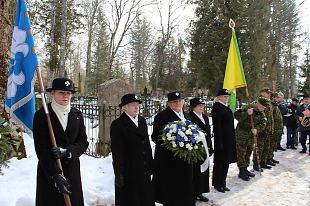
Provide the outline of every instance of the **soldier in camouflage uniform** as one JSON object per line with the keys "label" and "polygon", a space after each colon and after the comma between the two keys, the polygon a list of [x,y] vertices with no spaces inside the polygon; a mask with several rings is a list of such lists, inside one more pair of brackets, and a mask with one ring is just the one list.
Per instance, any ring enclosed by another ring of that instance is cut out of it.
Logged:
{"label": "soldier in camouflage uniform", "polygon": [[[274,126],[273,115],[270,98],[271,90],[267,88],[264,88],[260,90],[260,97],[263,97],[267,99],[268,103],[265,110],[265,114],[267,118],[267,122],[266,129],[262,132],[258,138],[257,143],[261,167],[265,169],[271,169],[272,167],[268,165],[267,164],[267,159],[270,146],[270,140],[274,130]],[[258,167],[258,163],[256,153],[254,153],[253,158],[253,169],[257,171],[259,171]]]}
{"label": "soldier in camouflage uniform", "polygon": [[[238,121],[238,124],[236,128],[236,138],[237,160],[237,164],[239,169],[239,173],[238,177],[245,181],[249,181],[249,177],[253,177],[256,175],[248,171],[247,167],[249,166],[251,153],[253,148],[253,135],[259,136],[257,137],[260,138],[261,134],[265,129],[267,121],[264,111],[266,107],[269,103],[267,99],[261,97],[255,102],[254,102],[248,107],[243,108],[235,112],[235,117]],[[254,125],[254,129],[251,128],[250,115],[253,115]]]}
{"label": "soldier in camouflage uniform", "polygon": [[274,132],[271,137],[270,146],[267,162],[268,165],[274,166],[280,162],[278,161],[273,158],[274,156],[274,151],[277,150],[278,146],[280,143],[283,132],[283,120],[281,112],[278,106],[278,93],[272,93],[271,96],[271,106],[273,107],[272,112],[273,110],[274,128]]}

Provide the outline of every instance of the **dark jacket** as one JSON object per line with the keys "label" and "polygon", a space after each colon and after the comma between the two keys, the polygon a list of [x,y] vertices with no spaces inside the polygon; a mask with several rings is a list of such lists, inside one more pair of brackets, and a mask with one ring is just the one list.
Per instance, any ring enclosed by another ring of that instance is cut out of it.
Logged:
{"label": "dark jacket", "polygon": [[286,126],[290,128],[297,128],[298,126],[298,122],[295,116],[296,110],[297,110],[297,106],[296,106],[292,104],[289,107],[288,105],[287,111],[288,109],[288,113],[287,114],[291,115],[287,117],[286,120]]}
{"label": "dark jacket", "polygon": [[[209,184],[209,167],[205,172],[201,173],[200,166],[203,162],[204,160],[202,161],[194,164],[194,176],[195,192],[197,195],[203,193],[209,192],[210,191]],[[197,115],[192,111],[189,113],[190,121],[198,125],[200,129],[202,129],[206,136],[206,140],[209,150],[209,155],[211,156],[213,152],[213,148],[211,138],[210,126],[208,117],[204,114],[202,115],[205,122],[205,124],[201,121]]]}
{"label": "dark jacket", "polygon": [[[72,194],[70,196],[72,206],[83,206],[84,204],[80,172],[80,163],[79,158],[87,149],[88,145],[82,113],[78,110],[72,107],[68,117],[68,122],[66,130],[64,131],[57,117],[50,104],[48,104],[49,113],[56,141],[58,147],[66,148],[70,150],[72,157],[70,158],[62,158],[61,161],[64,175],[71,187]],[[55,187],[52,176],[59,172],[59,171],[51,154],[52,148],[46,119],[46,115],[43,108],[42,108],[35,113],[33,127],[33,135],[35,148],[38,159],[37,174],[36,202],[36,206],[65,206],[64,197]]]}
{"label": "dark jacket", "polygon": [[224,157],[225,161],[228,163],[232,163],[236,162],[236,142],[235,137],[234,118],[233,114],[229,107],[226,106],[218,102],[215,102],[214,104],[211,112],[213,125],[214,139],[214,150],[216,153],[220,152]]}
{"label": "dark jacket", "polygon": [[310,129],[310,127],[306,127],[302,126],[300,121],[299,120],[300,117],[304,117],[304,116],[303,112],[308,109],[309,111],[310,109],[310,104],[308,105],[303,104],[299,106],[298,106],[296,110],[295,116],[298,121],[299,125],[299,131],[302,132],[309,131]]}
{"label": "dark jacket", "polygon": [[117,182],[119,177],[123,179],[123,185],[115,185],[115,201],[116,205],[125,206],[154,206],[155,204],[153,196],[153,192],[151,183],[152,167],[152,152],[149,139],[146,121],[142,116],[138,116],[138,127],[135,125],[126,113],[122,113],[121,116],[112,122],[110,131],[111,141],[111,146],[113,161],[113,165],[115,177],[115,181]]}
{"label": "dark jacket", "polygon": [[155,191],[155,201],[169,206],[195,206],[195,200],[193,180],[193,165],[188,163],[183,160],[179,158],[174,156],[172,152],[164,147],[162,144],[162,137],[161,139],[162,131],[167,123],[181,120],[173,111],[169,106],[166,109],[156,115],[154,119],[152,139],[155,144],[156,144],[154,158],[155,163],[154,178],[153,176]]}

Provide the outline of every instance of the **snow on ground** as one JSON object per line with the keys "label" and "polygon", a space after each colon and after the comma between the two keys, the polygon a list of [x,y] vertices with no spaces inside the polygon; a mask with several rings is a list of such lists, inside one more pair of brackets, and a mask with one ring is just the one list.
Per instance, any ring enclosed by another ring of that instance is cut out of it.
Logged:
{"label": "snow on ground", "polygon": [[[217,192],[211,187],[211,192],[204,195],[210,199],[210,203],[197,203],[197,206],[207,206],[211,205],[230,206],[310,206],[310,156],[307,154],[300,154],[300,145],[298,150],[293,150],[279,151],[275,153],[275,159],[279,160],[280,164],[270,170],[264,170],[261,177],[256,171],[256,176],[248,182],[243,181],[237,177],[238,171],[236,164],[231,164],[228,175],[227,181],[227,185],[232,191],[224,193]],[[33,139],[26,135],[24,138],[28,157],[21,160],[14,158],[10,160],[9,168],[3,168],[3,175],[0,175],[0,206],[34,206],[35,199],[36,173],[37,158],[34,150]],[[114,201],[114,187],[113,183],[114,179],[111,156],[104,158],[94,158],[84,155],[81,158],[81,168],[85,206],[104,206],[113,205]],[[282,146],[285,146],[285,138],[283,137]],[[210,174],[212,174],[212,157],[211,164]]]}

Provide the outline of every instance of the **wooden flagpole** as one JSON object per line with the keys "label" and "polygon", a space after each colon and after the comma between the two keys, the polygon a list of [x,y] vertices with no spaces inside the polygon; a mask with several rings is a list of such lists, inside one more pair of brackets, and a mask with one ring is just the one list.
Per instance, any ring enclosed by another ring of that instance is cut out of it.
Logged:
{"label": "wooden flagpole", "polygon": [[[49,132],[50,136],[50,140],[52,145],[52,147],[57,147],[57,144],[55,138],[49,113],[45,99],[45,90],[43,84],[41,73],[40,69],[38,68],[37,67],[36,72],[37,78],[38,80],[41,93],[41,97],[44,110],[46,115]],[[64,198],[66,206],[71,206],[71,203],[70,198],[68,194],[64,194]],[[61,169],[61,173],[64,177],[64,175],[60,159],[57,159],[55,160],[56,164],[57,168]]]}

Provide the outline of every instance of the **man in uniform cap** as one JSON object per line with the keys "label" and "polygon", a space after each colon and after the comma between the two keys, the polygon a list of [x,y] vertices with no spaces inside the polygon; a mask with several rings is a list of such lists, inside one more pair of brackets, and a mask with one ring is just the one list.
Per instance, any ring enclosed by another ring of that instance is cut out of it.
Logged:
{"label": "man in uniform cap", "polygon": [[[78,110],[70,106],[72,94],[76,92],[74,85],[71,79],[65,78],[57,78],[53,80],[51,88],[46,89],[46,91],[50,92],[52,97],[52,102],[47,105],[56,142],[58,147],[53,148],[51,143],[49,130],[44,109],[42,108],[35,113],[33,127],[33,135],[35,148],[38,159],[37,176],[36,206],[54,205],[61,206],[66,206],[63,194],[69,194],[70,196],[71,204],[75,206],[83,206],[84,204],[80,171],[80,164],[79,157],[85,152],[88,147],[88,143],[82,113]],[[60,159],[63,171],[56,167],[55,159]],[[60,173],[64,172],[64,176]]]}
{"label": "man in uniform cap", "polygon": [[[248,177],[254,177],[255,175],[254,173],[250,172],[247,168],[250,162],[250,156],[252,152],[254,142],[253,139],[253,135],[260,137],[266,126],[267,121],[264,112],[265,109],[268,105],[268,100],[260,96],[256,102],[254,102],[249,106],[242,108],[234,113],[235,117],[238,121],[238,124],[236,128],[236,137],[237,159],[237,164],[239,169],[239,173],[238,177],[245,181],[249,181],[251,179]],[[254,124],[254,128],[252,128],[249,116],[253,115]]]}
{"label": "man in uniform cap", "polygon": [[179,91],[175,91],[167,94],[168,100],[166,109],[165,109],[157,114],[154,119],[152,138],[153,142],[157,145],[155,147],[154,158],[155,166],[153,179],[155,190],[155,201],[164,205],[171,206],[175,206],[179,205],[186,206],[194,206],[196,197],[194,192],[193,171],[193,165],[176,156],[162,144],[162,134],[163,130],[168,123],[176,121],[186,121],[186,116],[183,112],[183,99]]}
{"label": "man in uniform cap", "polygon": [[139,206],[154,206],[155,204],[153,194],[153,188],[151,183],[151,179],[153,163],[152,152],[149,139],[146,121],[143,117],[139,115],[139,107],[142,102],[135,94],[128,93],[121,98],[121,102],[119,105],[122,111],[121,116],[112,122],[110,131],[113,166],[115,177],[115,205],[120,206],[130,206],[134,205]]}
{"label": "man in uniform cap", "polygon": [[280,101],[282,97],[279,97],[278,93],[276,92],[275,92],[271,94],[271,103],[273,114],[274,127],[274,131],[270,139],[270,146],[267,159],[267,164],[274,166],[280,162],[278,161],[273,158],[274,156],[274,151],[275,151],[282,148],[281,143],[280,145],[283,132],[283,128],[284,128],[283,124],[283,120],[281,112],[278,106],[279,102]]}
{"label": "man in uniform cap", "polygon": [[143,117],[139,115],[139,106],[142,102],[136,95],[130,93],[123,96],[119,105],[122,111],[121,116],[112,122],[110,131],[112,156],[113,160],[113,166],[115,177],[115,205],[120,206],[154,206],[155,204],[153,194],[153,188],[151,183],[151,179],[153,163],[152,152],[149,139],[146,121]]}
{"label": "man in uniform cap", "polygon": [[213,105],[211,113],[213,125],[214,139],[214,162],[212,180],[212,184],[217,191],[221,192],[230,191],[230,189],[226,185],[226,179],[230,163],[236,162],[236,145],[235,138],[234,117],[232,112],[227,103],[228,102],[229,94],[226,89],[220,89],[217,94],[215,101]]}

